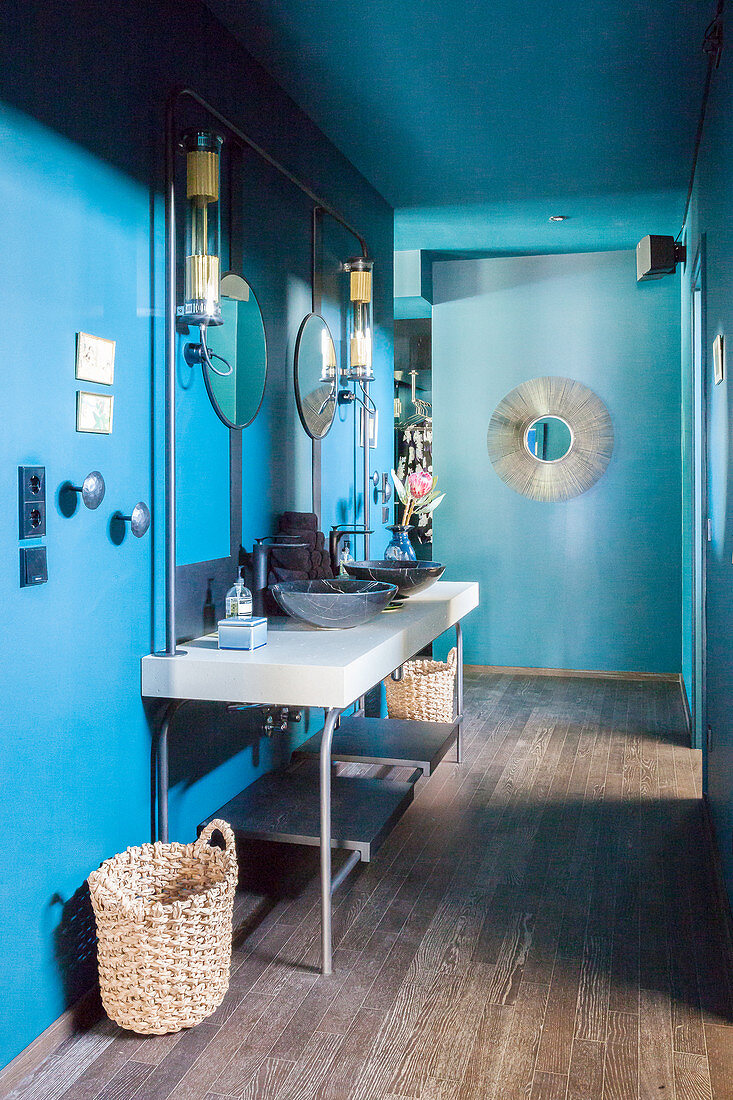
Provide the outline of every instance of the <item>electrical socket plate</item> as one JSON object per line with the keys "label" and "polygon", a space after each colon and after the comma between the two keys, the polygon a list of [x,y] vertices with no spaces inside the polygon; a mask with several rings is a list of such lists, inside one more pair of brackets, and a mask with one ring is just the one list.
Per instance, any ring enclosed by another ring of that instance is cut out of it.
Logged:
{"label": "electrical socket plate", "polygon": [[46,533],[46,483],[45,466],[18,466],[19,533],[20,540],[43,537]]}

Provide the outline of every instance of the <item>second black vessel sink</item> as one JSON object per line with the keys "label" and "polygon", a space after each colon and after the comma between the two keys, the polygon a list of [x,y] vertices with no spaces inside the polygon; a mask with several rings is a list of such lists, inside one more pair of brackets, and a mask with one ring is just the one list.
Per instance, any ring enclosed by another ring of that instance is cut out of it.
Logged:
{"label": "second black vessel sink", "polygon": [[428,588],[440,578],[445,570],[445,565],[437,562],[425,561],[410,562],[386,560],[370,560],[355,562],[345,562],[344,567],[350,576],[358,579],[384,582],[396,585],[399,597],[407,597]]}

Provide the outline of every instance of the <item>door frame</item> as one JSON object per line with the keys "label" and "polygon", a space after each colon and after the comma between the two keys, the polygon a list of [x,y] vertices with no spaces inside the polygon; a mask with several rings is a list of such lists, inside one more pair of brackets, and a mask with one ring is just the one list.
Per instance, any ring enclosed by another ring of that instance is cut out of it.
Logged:
{"label": "door frame", "polygon": [[707,755],[707,717],[706,696],[707,674],[707,620],[706,615],[708,494],[707,489],[708,397],[706,341],[705,274],[705,239],[703,234],[697,244],[690,282],[690,349],[692,373],[692,456],[693,488],[692,503],[693,525],[692,584],[692,693],[691,706],[693,747],[703,749],[703,757]]}

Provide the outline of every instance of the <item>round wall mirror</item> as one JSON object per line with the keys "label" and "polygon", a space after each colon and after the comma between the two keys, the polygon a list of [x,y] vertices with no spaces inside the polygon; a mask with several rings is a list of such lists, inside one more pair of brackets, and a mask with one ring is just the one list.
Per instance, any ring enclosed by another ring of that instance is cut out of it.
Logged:
{"label": "round wall mirror", "polygon": [[294,364],[294,378],[296,401],[299,414],[305,430],[311,438],[320,439],[326,435],[332,425],[337,405],[337,378],[335,346],[328,326],[320,315],[310,312],[301,323],[296,342]]}
{"label": "round wall mirror", "polygon": [[539,461],[549,463],[558,461],[564,458],[571,449],[573,438],[572,430],[566,421],[558,416],[546,416],[535,419],[528,427],[525,433],[525,444],[530,454]]}
{"label": "round wall mirror", "polygon": [[227,273],[221,279],[220,292],[222,324],[207,328],[207,341],[210,352],[219,358],[214,359],[216,371],[206,366],[203,373],[210,400],[219,418],[230,428],[241,429],[250,424],[258,413],[264,393],[267,370],[267,351],[265,330],[261,311],[254,292],[244,278],[234,273]]}
{"label": "round wall mirror", "polygon": [[488,455],[498,476],[514,491],[537,501],[554,502],[571,499],[585,492],[604,474],[613,452],[614,434],[610,416],[602,400],[586,386],[574,380],[556,376],[543,376],[523,382],[504,397],[497,406],[490,420],[487,436]]}

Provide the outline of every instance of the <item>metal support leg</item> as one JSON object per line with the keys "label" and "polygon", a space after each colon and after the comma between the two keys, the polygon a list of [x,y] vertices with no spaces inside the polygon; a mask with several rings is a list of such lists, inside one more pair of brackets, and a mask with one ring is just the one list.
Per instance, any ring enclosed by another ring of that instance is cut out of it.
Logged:
{"label": "metal support leg", "polygon": [[361,861],[361,855],[359,851],[352,851],[338,872],[333,876],[331,884],[331,894],[333,895],[349,875]]}
{"label": "metal support leg", "polygon": [[457,668],[456,673],[456,700],[458,728],[456,738],[456,760],[459,765],[462,761],[463,750],[462,741],[464,697],[463,664],[463,638],[460,620],[456,625]]}
{"label": "metal support leg", "polygon": [[327,975],[332,974],[332,953],[331,898],[332,894],[331,867],[331,752],[333,734],[341,711],[337,708],[328,709],[321,740],[320,755],[320,867],[321,889],[321,973]]}
{"label": "metal support leg", "polygon": [[174,700],[168,706],[164,714],[158,734],[156,760],[157,798],[157,839],[165,843],[169,841],[168,812],[169,767],[168,742],[168,736],[170,724],[175,714],[186,700]]}

